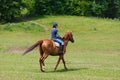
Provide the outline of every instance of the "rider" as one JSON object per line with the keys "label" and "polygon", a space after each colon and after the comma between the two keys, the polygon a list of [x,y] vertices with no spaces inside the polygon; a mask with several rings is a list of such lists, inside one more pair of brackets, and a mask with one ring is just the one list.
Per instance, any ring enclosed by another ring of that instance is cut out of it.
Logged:
{"label": "rider", "polygon": [[57,27],[58,29],[58,25],[55,21],[53,24],[53,26],[51,32],[51,39],[54,41],[58,42],[60,45],[60,49],[59,53],[64,53],[63,49],[64,47],[64,43],[61,38],[58,32]]}

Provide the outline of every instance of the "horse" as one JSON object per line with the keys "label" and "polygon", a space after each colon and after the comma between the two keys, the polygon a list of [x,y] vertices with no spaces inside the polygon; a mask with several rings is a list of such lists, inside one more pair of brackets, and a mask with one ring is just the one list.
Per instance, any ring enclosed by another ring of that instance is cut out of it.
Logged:
{"label": "horse", "polygon": [[41,71],[44,72],[45,70],[45,66],[44,62],[45,60],[49,55],[54,56],[59,56],[59,58],[56,65],[54,69],[55,72],[60,62],[61,59],[64,65],[65,70],[67,70],[66,64],[64,59],[64,55],[66,52],[66,48],[68,44],[68,43],[70,40],[73,44],[74,42],[74,40],[72,32],[67,32],[62,38],[62,39],[64,42],[64,48],[63,49],[64,53],[59,53],[60,48],[56,46],[53,40],[47,39],[43,40],[39,40],[34,44],[26,49],[23,54],[24,55],[29,52],[31,51],[36,47],[38,47],[40,53],[40,57],[39,62]]}

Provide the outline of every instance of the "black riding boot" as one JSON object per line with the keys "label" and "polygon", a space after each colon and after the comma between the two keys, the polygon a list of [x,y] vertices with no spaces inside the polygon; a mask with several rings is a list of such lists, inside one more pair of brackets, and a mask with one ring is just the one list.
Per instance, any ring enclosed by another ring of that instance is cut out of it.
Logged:
{"label": "black riding boot", "polygon": [[64,50],[64,45],[60,46],[60,50],[59,53],[64,53],[63,48]]}

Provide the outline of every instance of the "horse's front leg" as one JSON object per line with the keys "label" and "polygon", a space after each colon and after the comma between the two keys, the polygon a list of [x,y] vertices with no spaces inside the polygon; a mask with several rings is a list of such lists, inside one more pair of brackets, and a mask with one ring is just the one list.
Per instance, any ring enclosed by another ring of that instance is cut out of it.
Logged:
{"label": "horse's front leg", "polygon": [[61,57],[60,55],[56,65],[54,69],[55,72],[57,68],[59,63],[60,63]]}
{"label": "horse's front leg", "polygon": [[63,65],[64,63],[64,68],[67,70],[66,64],[64,59],[64,55],[62,58]]}

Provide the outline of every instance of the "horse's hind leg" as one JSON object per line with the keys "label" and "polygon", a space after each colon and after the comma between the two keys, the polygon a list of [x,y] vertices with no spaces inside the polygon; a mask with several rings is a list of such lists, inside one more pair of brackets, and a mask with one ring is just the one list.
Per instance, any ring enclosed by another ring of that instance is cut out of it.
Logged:
{"label": "horse's hind leg", "polygon": [[44,72],[42,69],[42,57],[40,57],[39,62],[41,71]]}
{"label": "horse's hind leg", "polygon": [[40,53],[40,57],[39,62],[41,71],[44,72],[44,70],[42,70],[42,66],[44,66],[43,59],[43,51],[40,45],[38,47]]}
{"label": "horse's hind leg", "polygon": [[40,58],[39,63],[40,61],[40,67],[42,72],[44,72],[45,68],[44,63],[45,59],[49,56],[48,55],[44,53],[44,55]]}

